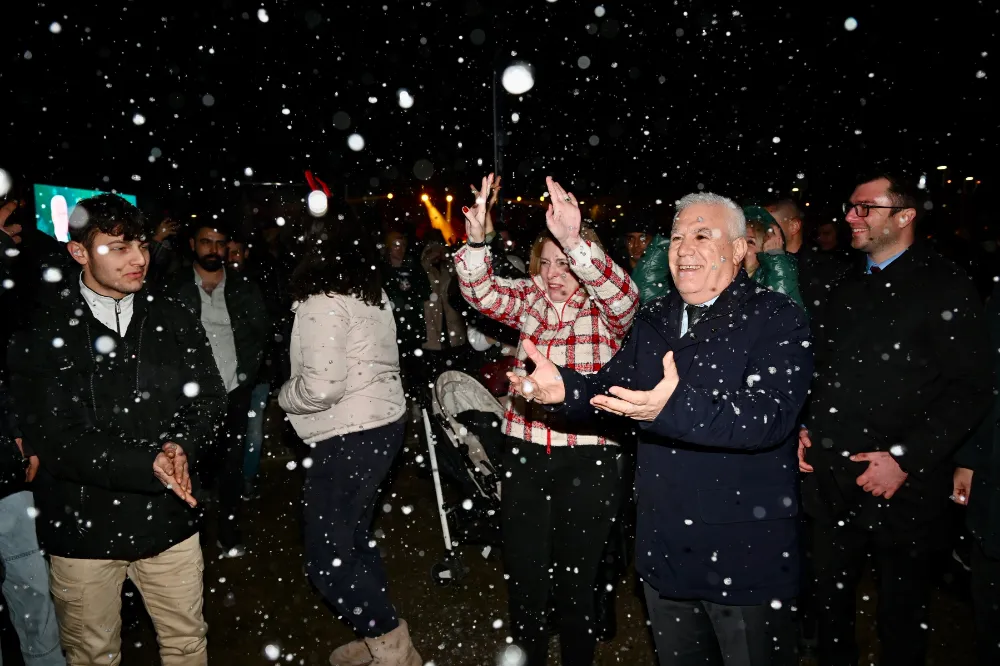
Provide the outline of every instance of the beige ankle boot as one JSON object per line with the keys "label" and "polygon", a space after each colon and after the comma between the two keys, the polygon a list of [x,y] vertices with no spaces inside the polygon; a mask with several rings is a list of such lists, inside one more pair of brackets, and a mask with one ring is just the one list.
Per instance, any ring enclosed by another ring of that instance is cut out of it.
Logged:
{"label": "beige ankle boot", "polygon": [[374,639],[366,638],[365,642],[373,657],[372,666],[424,666],[424,662],[413,646],[409,635],[407,623],[402,619],[396,629],[384,635]]}
{"label": "beige ankle boot", "polygon": [[339,647],[331,653],[329,660],[330,666],[369,666],[372,662],[374,658],[366,643],[363,639],[358,639],[349,643]]}

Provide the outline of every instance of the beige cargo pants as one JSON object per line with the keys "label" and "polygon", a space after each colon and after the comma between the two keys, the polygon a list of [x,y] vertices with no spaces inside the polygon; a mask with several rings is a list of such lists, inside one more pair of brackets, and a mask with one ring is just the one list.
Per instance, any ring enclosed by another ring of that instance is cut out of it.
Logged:
{"label": "beige cargo pants", "polygon": [[207,666],[207,627],[203,615],[203,559],[198,535],[196,534],[156,556],[132,562],[117,560],[97,560],[51,557],[50,586],[68,666],[117,666],[121,661],[121,594],[126,575],[136,585],[155,626],[162,664],[166,666]]}

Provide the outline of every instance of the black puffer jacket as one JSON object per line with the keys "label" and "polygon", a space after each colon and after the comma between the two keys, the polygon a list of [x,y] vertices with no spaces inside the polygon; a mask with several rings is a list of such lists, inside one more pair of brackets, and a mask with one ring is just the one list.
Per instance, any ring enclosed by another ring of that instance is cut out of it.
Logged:
{"label": "black puffer jacket", "polygon": [[135,296],[133,317],[123,338],[99,322],[79,294],[79,272],[64,277],[52,293],[46,292],[28,327],[14,335],[7,352],[19,428],[42,462],[34,488],[39,514],[36,524],[41,543],[49,553],[62,557],[133,560],[156,555],[197,532],[198,515],[153,477],[152,464],[165,441],[180,443],[193,464],[202,448],[212,440],[226,407],[226,395],[204,329],[185,309],[162,298],[151,298],[144,289]]}

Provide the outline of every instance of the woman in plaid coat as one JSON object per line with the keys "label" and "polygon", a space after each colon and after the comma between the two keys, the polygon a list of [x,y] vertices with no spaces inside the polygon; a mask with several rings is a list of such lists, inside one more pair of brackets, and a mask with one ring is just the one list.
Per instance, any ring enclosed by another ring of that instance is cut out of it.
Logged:
{"label": "woman in plaid coat", "polygon": [[[565,421],[512,392],[508,397],[503,427],[507,440],[503,460],[502,525],[512,634],[526,654],[528,666],[545,665],[548,641],[546,618],[550,599],[558,616],[562,663],[584,666],[592,663],[596,641],[593,623],[597,571],[611,525],[618,510],[620,486],[617,469],[618,444],[605,434]],[[468,242],[455,256],[461,291],[466,300],[481,313],[521,331],[515,373],[526,375],[523,341],[529,339],[552,361],[586,374],[597,372],[617,352],[638,308],[638,291],[626,272],[606,255],[595,234],[582,226],[577,200],[549,177],[547,183],[551,201],[546,217],[548,232],[542,234],[531,249],[530,278],[502,279],[493,275],[490,255],[485,245],[485,199],[492,185],[492,174],[482,182],[474,208],[465,208]]]}

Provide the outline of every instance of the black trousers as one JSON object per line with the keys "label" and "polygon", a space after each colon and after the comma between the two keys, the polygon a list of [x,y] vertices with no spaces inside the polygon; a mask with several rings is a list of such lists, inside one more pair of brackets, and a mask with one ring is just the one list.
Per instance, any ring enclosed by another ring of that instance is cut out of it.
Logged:
{"label": "black trousers", "polygon": [[989,558],[977,540],[973,546],[971,573],[972,593],[977,634],[977,648],[980,666],[992,666],[1000,664],[1000,559]]}
{"label": "black trousers", "polygon": [[795,620],[793,616],[791,600],[773,600],[765,604],[750,606],[732,606],[697,600],[677,600],[660,597],[659,593],[647,584],[643,585],[659,666],[797,666],[798,660]]}
{"label": "black trousers", "polygon": [[405,419],[393,424],[336,437],[317,443],[310,454],[314,463],[307,469],[304,490],[304,520],[306,568],[310,579],[326,600],[360,636],[374,638],[390,632],[399,625],[396,613],[387,596],[387,578],[378,548],[371,543],[371,530],[379,489],[403,443]]}
{"label": "black trousers", "polygon": [[617,447],[586,446],[556,447],[548,455],[544,446],[507,437],[503,460],[506,475],[502,489],[502,517],[504,566],[508,576],[509,612],[513,637],[527,654],[526,666],[544,666],[547,658],[548,636],[546,620],[550,598],[555,608],[560,636],[562,663],[575,666],[587,666],[593,662],[596,640],[594,626],[597,573],[613,519],[617,515],[620,496],[620,480],[616,463]]}
{"label": "black trousers", "polygon": [[873,553],[877,582],[877,623],[882,666],[923,666],[926,661],[928,626],[928,607],[932,581],[933,545],[943,532],[930,525],[910,532],[900,533],[884,530],[874,532],[863,530],[848,523],[843,526],[814,521],[813,562],[816,579],[819,666],[857,666],[859,654],[855,636],[857,586],[864,572],[867,552]]}
{"label": "black trousers", "polygon": [[244,446],[253,387],[252,383],[237,388],[229,393],[227,410],[213,449],[208,454],[200,476],[203,486],[218,488],[218,539],[224,548],[232,548],[241,542],[239,523],[242,507]]}

